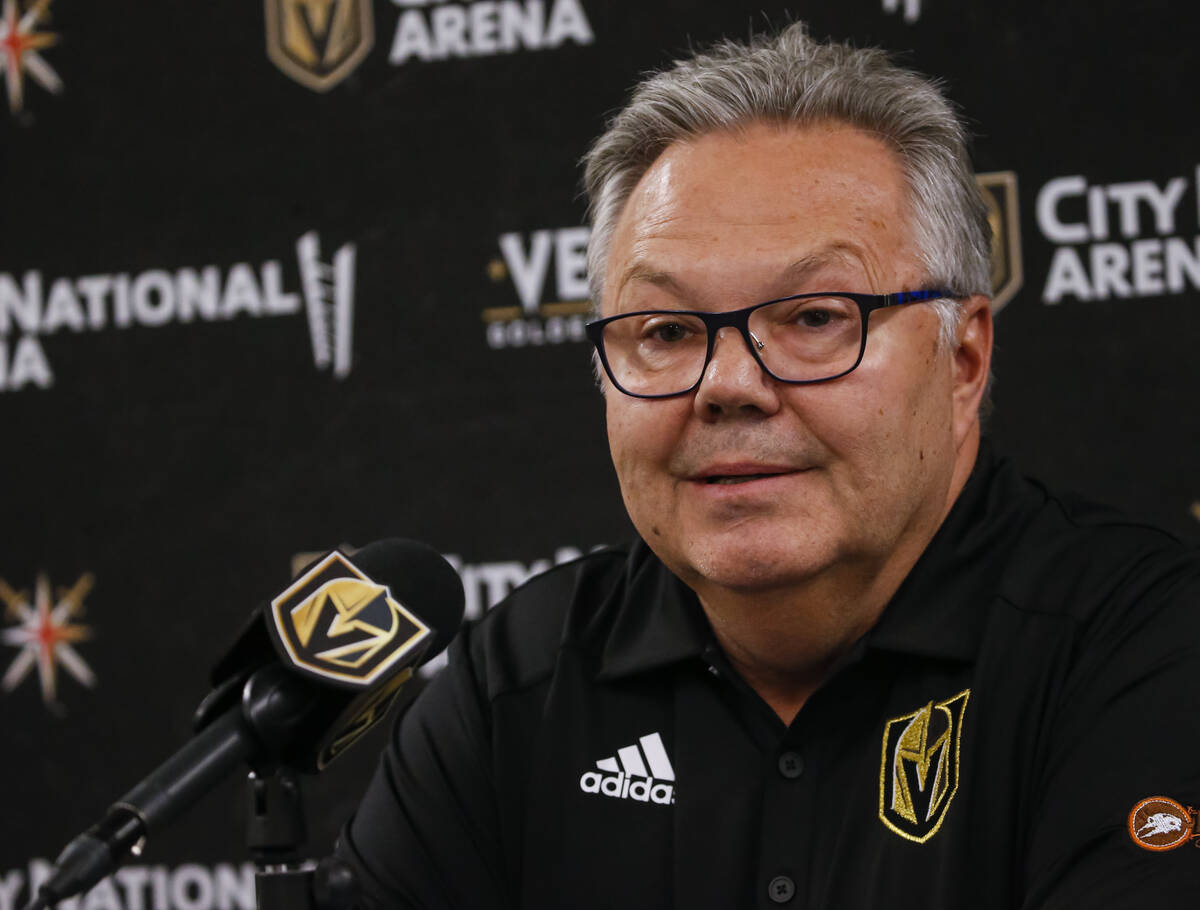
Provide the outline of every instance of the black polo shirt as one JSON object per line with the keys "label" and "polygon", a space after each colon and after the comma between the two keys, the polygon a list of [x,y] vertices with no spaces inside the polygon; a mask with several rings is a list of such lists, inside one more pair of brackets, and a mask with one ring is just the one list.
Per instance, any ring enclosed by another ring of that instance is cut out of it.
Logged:
{"label": "black polo shirt", "polygon": [[694,595],[641,544],[589,555],[534,579],[456,640],[450,662],[398,724],[377,775],[339,847],[371,894],[368,906],[436,908],[907,908],[1143,908],[1156,900],[1194,900],[1200,872],[1190,806],[1200,805],[1200,556],[1172,537],[1047,491],[985,452],[950,515],[877,623],[787,727],[728,666]]}

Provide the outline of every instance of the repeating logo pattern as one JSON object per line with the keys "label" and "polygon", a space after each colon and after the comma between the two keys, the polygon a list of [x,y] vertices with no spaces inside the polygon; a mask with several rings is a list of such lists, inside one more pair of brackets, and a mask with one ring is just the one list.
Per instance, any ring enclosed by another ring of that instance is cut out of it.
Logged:
{"label": "repeating logo pattern", "polygon": [[350,372],[352,365],[356,246],[350,243],[339,247],[328,264],[320,259],[319,237],[315,231],[310,231],[297,240],[297,252],[306,312],[308,319],[315,366],[319,369],[332,369],[334,377],[343,378]]}
{"label": "repeating logo pattern", "polygon": [[59,35],[37,28],[47,18],[51,0],[38,0],[23,14],[17,0],[4,0],[0,28],[0,59],[6,84],[9,112],[16,114],[24,108],[26,74],[46,91],[56,94],[63,90],[63,82],[40,52],[58,43]]}
{"label": "repeating logo pattern", "polygon": [[1020,217],[1016,173],[1011,171],[976,174],[976,180],[988,209],[988,217],[992,232],[991,260],[992,312],[998,312],[1008,303],[1021,287],[1023,282],[1023,265],[1020,234]]}
{"label": "repeating logo pattern", "polygon": [[308,320],[314,364],[320,370],[329,370],[339,379],[349,374],[352,365],[356,246],[349,243],[338,248],[327,262],[322,257],[318,232],[309,230],[295,244],[301,283],[300,294],[285,288],[283,263],[277,259],[254,265],[244,261],[224,268],[214,265],[199,268],[151,269],[138,273],[95,274],[76,278],[44,276],[38,269],[19,275],[0,272],[0,393],[34,387],[46,390],[55,384],[55,375],[41,339],[59,332],[96,333],[108,329],[155,328],[172,324],[197,324],[243,318],[260,319],[304,313]]}
{"label": "repeating logo pattern", "polygon": [[882,0],[883,12],[893,14],[899,12],[902,7],[904,21],[909,24],[914,23],[919,20],[921,13],[921,0]]}
{"label": "repeating logo pattern", "polygon": [[889,720],[884,728],[879,790],[879,818],[888,829],[912,842],[923,843],[936,834],[944,819],[958,787],[960,772],[960,744],[964,715],[970,692],[969,688],[944,701],[927,703],[922,709]]}
{"label": "repeating logo pattern", "polygon": [[0,578],[0,598],[5,602],[7,615],[16,620],[16,625],[4,630],[0,635],[4,643],[19,649],[19,653],[9,665],[0,682],[5,692],[12,692],[36,667],[44,704],[56,712],[61,710],[58,700],[58,669],[62,668],[79,683],[90,688],[96,684],[96,676],[74,646],[92,637],[92,627],[75,622],[84,614],[84,601],[94,585],[94,577],[86,572],[71,587],[58,587],[56,597],[52,597],[50,581],[44,573],[36,577],[32,599],[26,590],[15,590]]}
{"label": "repeating logo pattern", "polygon": [[587,341],[584,326],[591,307],[586,272],[586,252],[590,231],[584,226],[553,229],[541,229],[526,233],[510,232],[500,235],[496,241],[501,255],[487,263],[487,274],[495,285],[512,286],[504,304],[484,308],[482,313],[488,346],[495,349]]}
{"label": "repeating logo pattern", "polygon": [[[459,3],[442,0],[392,0],[400,9],[387,57],[392,66],[454,58],[485,57],[556,48],[569,43],[588,46],[596,40],[582,0],[481,0]],[[374,44],[375,32],[371,0],[265,0],[267,56],[284,74],[313,91],[326,92],[347,78],[369,55]]]}
{"label": "repeating logo pattern", "polygon": [[401,9],[389,54],[390,64],[401,65],[411,62],[444,60],[450,58],[480,57],[556,48],[569,42],[587,46],[595,41],[593,30],[581,0],[480,0],[476,2],[456,3],[443,0],[392,0]]}
{"label": "repeating logo pattern", "polygon": [[[256,910],[255,868],[252,863],[235,864],[226,862],[211,864],[185,862],[178,865],[127,863],[100,881],[83,897],[70,899],[57,905],[65,910],[82,910],[86,907],[111,910]],[[34,857],[22,865],[0,870],[0,910],[16,910],[32,900],[42,885],[49,880],[55,866],[45,857]]]}
{"label": "repeating logo pattern", "polygon": [[368,55],[375,41],[371,0],[265,0],[268,57],[283,73],[306,87],[318,92],[328,91],[352,73]]}
{"label": "repeating logo pattern", "polygon": [[1037,193],[1035,208],[1037,225],[1044,239],[1055,246],[1041,294],[1044,304],[1142,298],[1184,294],[1200,290],[1200,237],[1193,232],[1200,222],[1200,165],[1193,172],[1111,183],[1094,182],[1082,173],[1052,178]]}

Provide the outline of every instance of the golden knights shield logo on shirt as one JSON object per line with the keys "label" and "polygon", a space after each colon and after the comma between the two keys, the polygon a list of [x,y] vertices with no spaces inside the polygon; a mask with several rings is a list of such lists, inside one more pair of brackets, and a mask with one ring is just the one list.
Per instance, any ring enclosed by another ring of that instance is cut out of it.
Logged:
{"label": "golden knights shield logo on shirt", "polygon": [[286,75],[314,91],[324,92],[341,82],[362,62],[373,46],[374,36],[371,0],[265,0],[268,57]]}
{"label": "golden knights shield logo on shirt", "polygon": [[964,714],[970,693],[969,688],[944,701],[929,703],[914,712],[891,719],[884,727],[879,789],[879,817],[887,828],[904,838],[922,844],[938,832],[958,787],[960,772],[960,745]]}

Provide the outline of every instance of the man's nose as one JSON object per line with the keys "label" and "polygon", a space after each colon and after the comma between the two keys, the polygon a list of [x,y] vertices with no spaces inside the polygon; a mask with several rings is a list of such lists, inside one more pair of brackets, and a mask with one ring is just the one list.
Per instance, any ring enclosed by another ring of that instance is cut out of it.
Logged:
{"label": "man's nose", "polygon": [[779,409],[778,383],[766,374],[748,348],[747,342],[737,328],[727,325],[719,330],[714,341],[714,349],[694,398],[694,407],[699,415],[707,419],[754,411],[769,415]]}

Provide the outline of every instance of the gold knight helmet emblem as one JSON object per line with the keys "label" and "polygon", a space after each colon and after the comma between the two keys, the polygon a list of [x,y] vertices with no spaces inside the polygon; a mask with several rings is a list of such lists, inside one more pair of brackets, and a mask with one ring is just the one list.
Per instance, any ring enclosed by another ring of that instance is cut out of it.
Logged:
{"label": "gold knight helmet emblem", "polygon": [[293,609],[291,615],[299,643],[304,647],[310,647],[319,622],[324,617],[330,623],[324,635],[332,641],[349,636],[349,642],[313,653],[313,657],[343,668],[357,669],[392,641],[398,625],[399,614],[390,607],[385,587],[372,582],[349,578],[340,578],[322,585],[316,592]]}
{"label": "gold knight helmet emblem", "polygon": [[324,92],[341,82],[362,62],[373,46],[374,36],[371,0],[265,0],[268,57],[286,75],[314,91]]}
{"label": "gold knight helmet emblem", "polygon": [[291,666],[310,676],[355,688],[368,686],[386,677],[433,634],[430,628],[391,595],[389,589],[362,574],[344,555],[335,550],[313,565],[271,602],[268,627]]}
{"label": "gold knight helmet emblem", "polygon": [[924,843],[939,830],[958,787],[960,747],[963,718],[970,691],[966,690],[942,702],[930,702],[917,711],[888,720],[884,730],[879,790],[879,818],[888,829],[913,842]]}
{"label": "gold knight helmet emblem", "polygon": [[991,308],[994,314],[999,312],[1020,289],[1023,283],[1023,264],[1020,233],[1017,176],[1013,171],[976,174],[976,182],[986,206],[992,235],[991,250],[991,275],[992,291]]}

